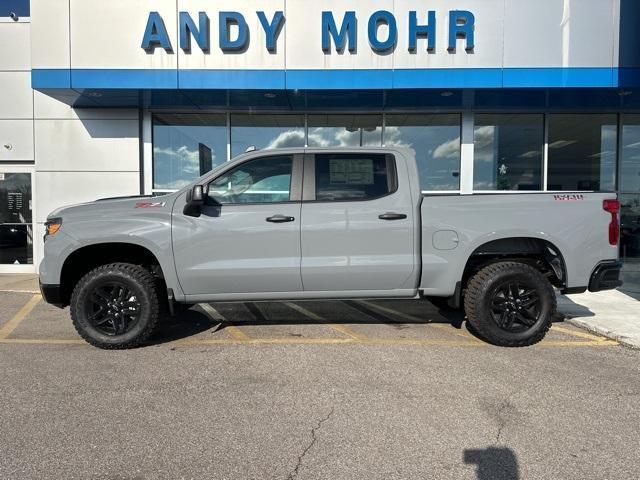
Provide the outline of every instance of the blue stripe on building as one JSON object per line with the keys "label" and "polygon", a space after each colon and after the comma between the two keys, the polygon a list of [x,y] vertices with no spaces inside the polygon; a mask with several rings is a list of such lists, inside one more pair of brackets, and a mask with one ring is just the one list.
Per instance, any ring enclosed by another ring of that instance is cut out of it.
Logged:
{"label": "blue stripe on building", "polygon": [[[171,69],[33,69],[32,74],[32,86],[37,89],[67,88],[84,89],[197,89],[316,90],[359,90],[457,88],[613,88],[620,86],[618,68],[457,68],[453,69],[377,70],[179,70]],[[627,75],[627,81],[637,77]]]}
{"label": "blue stripe on building", "polygon": [[11,13],[15,13],[19,17],[26,17],[30,16],[30,0],[2,0],[0,3],[0,17],[9,17]]}

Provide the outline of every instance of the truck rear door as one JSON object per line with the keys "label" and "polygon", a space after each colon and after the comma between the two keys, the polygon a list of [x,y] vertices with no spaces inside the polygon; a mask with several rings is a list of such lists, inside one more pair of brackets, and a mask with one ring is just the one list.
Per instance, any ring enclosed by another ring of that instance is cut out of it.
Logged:
{"label": "truck rear door", "polygon": [[312,292],[336,292],[336,296],[349,295],[349,292],[364,292],[384,296],[408,296],[417,284],[417,271],[414,209],[405,160],[402,156],[379,151],[370,153],[307,153],[305,157],[301,232],[302,260],[301,272],[304,291]]}

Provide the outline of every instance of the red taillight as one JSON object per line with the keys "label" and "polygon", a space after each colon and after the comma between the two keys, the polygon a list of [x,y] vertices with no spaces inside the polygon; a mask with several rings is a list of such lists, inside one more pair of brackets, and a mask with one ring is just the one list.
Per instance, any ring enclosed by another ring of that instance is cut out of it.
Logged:
{"label": "red taillight", "polygon": [[610,245],[618,245],[620,234],[620,227],[618,219],[618,214],[620,210],[620,204],[619,200],[613,200],[609,199],[603,201],[603,209],[611,214],[612,217],[609,226],[609,241]]}
{"label": "red taillight", "polygon": [[608,199],[610,200],[604,200],[603,203],[603,209],[608,212],[614,214],[615,214],[619,213],[620,209],[620,204],[619,200],[614,200]]}

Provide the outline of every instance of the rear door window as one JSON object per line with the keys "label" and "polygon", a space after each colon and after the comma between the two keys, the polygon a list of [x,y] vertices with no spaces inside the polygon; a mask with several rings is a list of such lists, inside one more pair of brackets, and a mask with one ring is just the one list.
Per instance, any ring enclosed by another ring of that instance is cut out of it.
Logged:
{"label": "rear door window", "polygon": [[384,154],[315,154],[315,196],[317,201],[337,201],[368,200],[382,197],[396,190],[396,179],[395,162],[392,155]]}

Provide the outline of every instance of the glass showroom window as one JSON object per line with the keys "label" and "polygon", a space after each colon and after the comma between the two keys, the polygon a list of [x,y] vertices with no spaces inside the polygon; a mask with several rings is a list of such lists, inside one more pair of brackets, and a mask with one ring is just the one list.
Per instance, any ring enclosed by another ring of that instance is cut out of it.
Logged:
{"label": "glass showroom window", "polygon": [[250,147],[255,147],[259,149],[266,149],[296,147],[305,147],[304,115],[293,115],[231,114],[231,147],[232,157],[242,154]]}
{"label": "glass showroom window", "polygon": [[625,265],[624,269],[626,274],[630,274],[633,278],[629,278],[630,282],[625,278],[625,284],[632,283],[640,285],[640,195],[628,194],[620,194],[621,208],[621,234],[620,245],[621,249],[620,254],[625,261]]}
{"label": "glass showroom window", "polygon": [[475,118],[474,137],[474,190],[542,190],[543,147],[544,141],[544,120],[542,114],[476,114]]}
{"label": "glass showroom window", "polygon": [[313,147],[323,147],[334,146],[338,147],[381,146],[382,142],[382,115],[308,115],[308,146]]}
{"label": "glass showroom window", "polygon": [[227,127],[226,115],[198,114],[159,114],[153,116],[153,190],[175,190],[181,188],[218,165],[227,160]]}
{"label": "glass showroom window", "polygon": [[624,274],[623,280],[627,286],[631,285],[634,287],[640,284],[640,115],[624,114],[623,120],[621,144],[620,177],[621,222],[621,255],[625,261]]}
{"label": "glass showroom window", "polygon": [[459,176],[460,171],[461,119],[460,114],[442,114],[426,115],[404,114],[391,114],[386,116],[385,123],[384,142],[385,146],[405,146],[415,149],[422,191],[438,191],[459,190],[460,183]]}
{"label": "glass showroom window", "polygon": [[15,265],[33,264],[33,252],[32,193],[31,174],[14,172],[10,173],[2,171],[0,175],[0,265],[8,264]]}
{"label": "glass showroom window", "polygon": [[640,115],[623,115],[622,139],[620,183],[620,191],[625,192],[636,192],[640,193]]}
{"label": "glass showroom window", "polygon": [[613,114],[549,114],[548,149],[548,190],[579,191],[615,191],[615,183],[617,139],[617,116]]}

